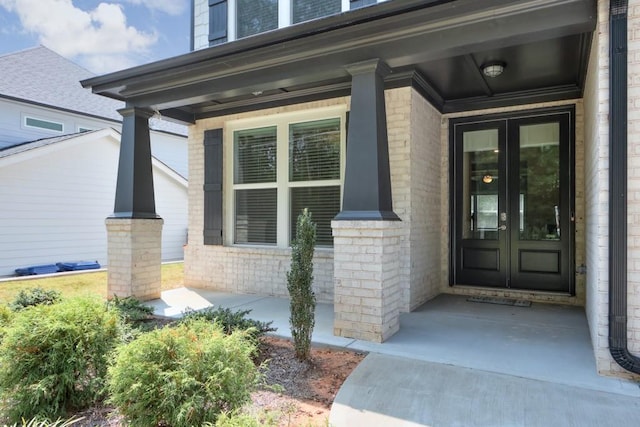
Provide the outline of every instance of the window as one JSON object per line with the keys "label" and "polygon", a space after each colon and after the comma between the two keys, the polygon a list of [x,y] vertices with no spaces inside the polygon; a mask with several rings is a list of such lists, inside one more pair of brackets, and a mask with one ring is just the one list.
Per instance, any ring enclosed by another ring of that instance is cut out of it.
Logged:
{"label": "window", "polygon": [[38,128],[58,132],[63,132],[65,126],[61,123],[30,117],[25,117],[25,126],[28,127]]}
{"label": "window", "polygon": [[292,0],[292,22],[297,23],[331,15],[340,13],[342,6],[342,0]]}
{"label": "window", "polygon": [[89,132],[95,130],[94,128],[85,127],[81,126],[78,127],[78,132],[80,133]]}
{"label": "window", "polygon": [[242,38],[278,28],[278,0],[237,0],[237,39]]}
{"label": "window", "polygon": [[312,117],[308,112],[301,118],[300,113],[292,120],[278,116],[271,119],[272,124],[266,125],[270,119],[259,119],[266,126],[239,127],[235,124],[230,125],[233,142],[232,168],[227,168],[231,181],[233,200],[227,204],[228,218],[234,223],[226,228],[233,231],[233,236],[227,236],[236,244],[251,244],[287,247],[295,236],[296,219],[304,208],[308,208],[317,227],[317,246],[333,247],[331,220],[340,212],[344,140],[344,111],[336,112],[335,107],[331,115],[320,118]]}

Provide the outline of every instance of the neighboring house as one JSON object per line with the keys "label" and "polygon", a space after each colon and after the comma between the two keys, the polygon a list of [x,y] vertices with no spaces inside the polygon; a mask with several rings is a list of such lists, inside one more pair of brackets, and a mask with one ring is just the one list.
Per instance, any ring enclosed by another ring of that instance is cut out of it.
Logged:
{"label": "neighboring house", "polygon": [[[79,81],[94,75],[43,46],[0,56],[0,207],[0,276],[12,275],[16,268],[37,264],[48,264],[61,261],[96,260],[107,266],[107,238],[104,221],[112,213],[122,117],[117,110],[124,107],[124,103],[92,94],[81,87]],[[153,118],[152,122],[151,141],[154,159],[155,197],[165,221],[162,249],[162,260],[182,259],[187,230],[187,154],[186,127]]]}
{"label": "neighboring house", "polygon": [[[39,140],[0,150],[0,203],[0,260],[0,275],[12,275],[16,267],[37,264],[49,264],[63,261],[96,260],[102,265],[107,266],[107,242],[105,219],[113,210],[119,149],[120,134],[111,128]],[[187,180],[154,157],[153,164],[153,175],[158,211],[163,212],[165,219],[162,243],[163,259],[170,260],[182,259],[186,233]]]}
{"label": "neighboring house", "polygon": [[[640,374],[640,232],[637,225],[640,208],[640,140],[638,76],[640,72],[640,2],[593,0],[449,0],[332,1],[316,0],[195,0],[192,53],[81,82],[94,92],[127,102],[131,107],[121,143],[136,171],[148,168],[149,158],[134,153],[146,146],[147,117],[154,111],[189,124],[189,240],[185,254],[185,285],[229,291],[287,296],[286,280],[296,216],[304,206],[310,209],[319,229],[313,283],[319,300],[334,303],[336,335],[382,342],[399,329],[399,313],[410,311],[439,294],[486,295],[585,306],[599,373],[626,376]],[[121,220],[108,223],[110,243],[134,245],[135,238],[160,239],[150,200],[125,201],[130,187],[145,188],[144,173],[134,176],[121,168],[117,195]],[[133,284],[129,292],[144,298],[159,295],[157,261],[147,259],[148,276],[125,279]],[[131,230],[126,243],[115,231],[120,224]],[[112,274],[109,286],[120,289],[121,279]],[[144,251],[132,249],[138,254],[123,264],[141,261]]]}

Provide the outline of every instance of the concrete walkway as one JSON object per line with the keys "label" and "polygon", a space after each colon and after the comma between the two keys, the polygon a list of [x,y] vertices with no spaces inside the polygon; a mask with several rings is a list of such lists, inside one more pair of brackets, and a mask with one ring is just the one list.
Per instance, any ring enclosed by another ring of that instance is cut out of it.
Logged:
{"label": "concrete walkway", "polygon": [[[313,340],[316,344],[344,347],[370,353],[344,384],[335,399],[330,418],[331,426],[602,426],[629,425],[640,419],[640,388],[633,382],[597,376],[585,315],[581,308],[533,303],[529,308],[468,302],[465,297],[442,295],[415,311],[401,315],[401,330],[384,344],[379,344],[333,336],[333,305],[318,303]],[[182,288],[164,292],[161,299],[152,302],[157,314],[177,317],[187,308],[198,309],[213,306],[252,310],[250,317],[264,321],[272,320],[278,335],[290,337],[288,299],[252,295],[237,295],[211,291]]]}

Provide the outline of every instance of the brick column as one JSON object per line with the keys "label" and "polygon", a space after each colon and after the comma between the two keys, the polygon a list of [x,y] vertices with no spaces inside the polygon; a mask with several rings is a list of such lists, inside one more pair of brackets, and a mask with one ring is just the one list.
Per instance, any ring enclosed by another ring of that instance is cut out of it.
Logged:
{"label": "brick column", "polygon": [[119,297],[134,296],[142,301],[160,298],[161,288],[161,234],[163,223],[163,219],[141,219],[107,218],[106,223],[108,238],[108,297],[111,298],[115,295]]}
{"label": "brick column", "polygon": [[334,335],[377,342],[383,342],[399,330],[400,284],[400,263],[402,223],[397,221],[332,221],[334,240]]}

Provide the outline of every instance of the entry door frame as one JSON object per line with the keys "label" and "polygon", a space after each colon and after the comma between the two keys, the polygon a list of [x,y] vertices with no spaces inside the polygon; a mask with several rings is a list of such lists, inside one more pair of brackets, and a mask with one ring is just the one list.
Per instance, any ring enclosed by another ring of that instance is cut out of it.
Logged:
{"label": "entry door frame", "polygon": [[[458,213],[462,208],[456,205],[457,201],[456,193],[461,177],[456,176],[456,164],[459,154],[456,149],[456,130],[459,125],[472,125],[477,124],[480,129],[488,123],[504,120],[521,119],[533,119],[560,114],[567,114],[569,118],[569,148],[568,152],[569,180],[570,219],[568,229],[570,238],[568,243],[570,247],[566,255],[569,259],[570,271],[563,274],[568,282],[568,295],[575,295],[575,105],[566,105],[564,106],[552,107],[514,112],[498,113],[459,118],[453,118],[449,120],[449,178],[450,195],[449,199],[450,249],[449,286],[467,285],[467,283],[457,283],[458,251],[458,230],[461,225]],[[513,136],[513,129],[507,129],[505,136],[507,140]],[[521,288],[498,287],[499,289],[510,290],[516,290]],[[480,287],[484,286],[495,287],[485,283],[476,285]],[[511,252],[506,256],[511,257]]]}

